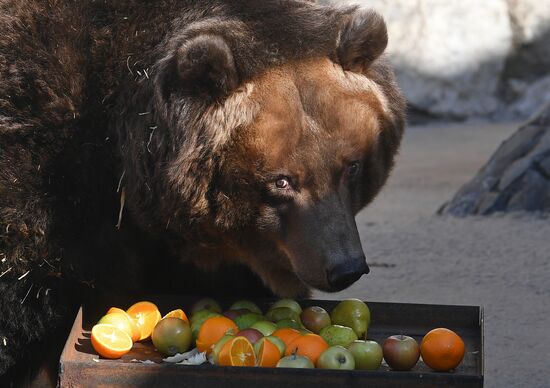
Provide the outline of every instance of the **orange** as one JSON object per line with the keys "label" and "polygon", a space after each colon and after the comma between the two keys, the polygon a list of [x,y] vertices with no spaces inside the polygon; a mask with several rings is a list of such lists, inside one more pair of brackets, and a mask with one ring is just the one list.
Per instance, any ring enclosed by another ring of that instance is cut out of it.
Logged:
{"label": "orange", "polygon": [[161,315],[157,307],[154,303],[146,301],[141,301],[131,306],[127,311],[128,315],[135,321],[140,330],[140,341],[148,339],[151,335],[153,330],[156,325],[161,319]]}
{"label": "orange", "polygon": [[124,314],[116,312],[115,313],[111,313],[104,316],[99,320],[98,324],[109,324],[115,326],[120,329],[126,332],[131,338],[133,342],[138,341],[140,338],[141,333],[135,322],[125,313]]}
{"label": "orange", "polygon": [[271,335],[280,338],[285,344],[286,348],[289,348],[288,347],[292,341],[301,336],[301,333],[297,330],[290,328],[281,328],[272,333]]}
{"label": "orange", "polygon": [[305,334],[293,340],[286,349],[285,353],[286,357],[294,354],[307,357],[315,364],[320,355],[329,347],[328,343],[320,336],[316,334]]}
{"label": "orange", "polygon": [[227,342],[222,348],[219,355],[219,366],[256,366],[256,358],[252,344],[244,337],[235,337]]}
{"label": "orange", "polygon": [[281,358],[281,354],[278,347],[272,342],[266,339],[261,342],[257,356],[257,366],[264,367],[275,367],[280,359]]}
{"label": "orange", "polygon": [[93,347],[100,356],[107,358],[114,359],[119,358],[130,351],[133,345],[131,337],[124,331],[117,328],[116,326],[108,324],[97,324],[92,329],[91,342]]}
{"label": "orange", "polygon": [[230,319],[224,316],[216,316],[208,319],[204,322],[199,331],[196,342],[197,347],[201,353],[206,351],[209,354],[212,350],[213,346],[226,334],[235,334],[239,331],[237,325]]}
{"label": "orange", "polygon": [[173,317],[181,319],[189,323],[188,319],[185,313],[182,309],[175,309],[177,310],[173,310],[166,314],[163,318]]}
{"label": "orange", "polygon": [[105,316],[116,313],[121,314],[127,317],[131,329],[131,333],[129,333],[131,337],[133,342],[135,342],[139,341],[141,336],[141,332],[134,319],[131,318],[129,314],[125,311],[119,308],[115,307],[111,307],[107,312]]}
{"label": "orange", "polygon": [[427,333],[422,340],[420,347],[421,356],[426,365],[436,371],[444,372],[455,368],[459,365],[463,358],[465,353],[465,346],[461,337],[451,330],[444,328],[436,328]]}

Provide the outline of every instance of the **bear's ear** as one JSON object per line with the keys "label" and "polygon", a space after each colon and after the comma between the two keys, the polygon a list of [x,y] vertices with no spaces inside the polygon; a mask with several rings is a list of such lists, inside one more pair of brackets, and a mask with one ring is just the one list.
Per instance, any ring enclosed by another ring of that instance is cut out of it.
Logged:
{"label": "bear's ear", "polygon": [[366,70],[384,51],[388,43],[388,37],[386,25],[382,17],[374,11],[370,10],[364,10],[353,13],[344,25],[340,33],[340,37],[336,51],[337,59],[340,64],[344,69],[359,72]]}
{"label": "bear's ear", "polygon": [[235,63],[230,47],[222,37],[215,35],[201,35],[184,42],[178,49],[176,55],[176,69],[182,86],[186,92],[214,98],[225,97],[238,87],[239,81]]}

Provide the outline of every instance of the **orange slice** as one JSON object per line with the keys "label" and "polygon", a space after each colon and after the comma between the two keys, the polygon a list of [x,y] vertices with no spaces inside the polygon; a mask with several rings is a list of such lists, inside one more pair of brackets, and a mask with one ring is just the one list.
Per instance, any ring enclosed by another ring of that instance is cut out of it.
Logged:
{"label": "orange slice", "polygon": [[173,310],[166,314],[162,319],[172,317],[178,318],[184,320],[185,322],[189,322],[187,317],[185,313],[182,309],[175,309],[177,310]]}
{"label": "orange slice", "polygon": [[93,347],[100,356],[107,358],[114,359],[119,358],[130,351],[133,345],[131,337],[124,331],[110,324],[97,324],[92,329],[91,342]]}
{"label": "orange slice", "polygon": [[280,359],[281,358],[281,354],[278,347],[272,342],[266,339],[261,342],[257,356],[257,366],[264,367],[275,367]]}
{"label": "orange slice", "polygon": [[127,311],[128,315],[135,321],[140,330],[140,341],[147,340],[151,335],[153,330],[156,325],[161,319],[161,315],[157,307],[154,303],[146,301],[141,301],[131,306]]}
{"label": "orange slice", "polygon": [[[125,311],[119,308],[115,307],[112,307],[107,311],[106,316],[112,314],[121,314],[127,318],[129,326],[130,326],[131,332],[129,333],[131,337],[133,342],[139,341],[141,336],[141,332],[134,319],[131,318],[129,314]],[[110,322],[106,322],[104,323],[108,323]]]}
{"label": "orange slice", "polygon": [[224,366],[250,366],[252,367],[256,365],[256,358],[252,344],[244,337],[236,337],[225,344],[222,349],[219,356],[219,365]]}

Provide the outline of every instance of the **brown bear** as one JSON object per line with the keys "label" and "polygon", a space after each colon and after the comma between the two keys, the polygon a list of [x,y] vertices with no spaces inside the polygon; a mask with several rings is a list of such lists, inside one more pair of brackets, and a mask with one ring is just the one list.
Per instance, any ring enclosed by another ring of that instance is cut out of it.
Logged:
{"label": "brown bear", "polygon": [[306,0],[159,0],[72,1],[4,0],[0,2],[0,262],[0,375],[13,376],[40,362],[49,341],[64,337],[75,307],[87,299],[125,295],[150,292],[248,296],[307,296],[310,287],[333,292],[349,286],[368,270],[353,216],[373,199],[388,177],[403,132],[405,105],[383,53],[388,41],[384,21],[376,13],[349,7],[322,6]]}

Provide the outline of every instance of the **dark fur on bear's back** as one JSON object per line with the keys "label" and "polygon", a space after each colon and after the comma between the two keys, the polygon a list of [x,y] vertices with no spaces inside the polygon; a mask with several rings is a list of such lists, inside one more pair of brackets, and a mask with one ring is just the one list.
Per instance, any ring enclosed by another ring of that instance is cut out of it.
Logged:
{"label": "dark fur on bear's back", "polygon": [[[19,361],[34,355],[33,364],[44,355],[35,348],[56,329],[65,330],[77,305],[88,299],[152,291],[247,295],[267,295],[271,293],[248,269],[232,262],[216,271],[201,271],[180,262],[201,250],[202,255],[210,249],[223,263],[225,255],[231,257],[233,248],[203,222],[206,213],[216,212],[209,197],[214,194],[209,182],[215,181],[217,154],[211,150],[209,135],[193,125],[216,97],[191,94],[185,105],[186,132],[172,130],[170,88],[183,87],[167,68],[175,66],[172,56],[180,43],[202,34],[221,35],[231,50],[236,72],[234,78],[242,84],[274,66],[314,57],[334,57],[340,29],[354,9],[322,7],[307,1],[208,0],[204,1],[76,1],[0,0],[0,217],[0,376]],[[387,95],[399,129],[403,127],[403,103],[393,83],[392,73],[380,62],[371,73]],[[186,148],[190,152],[177,194],[164,178],[167,166]],[[401,135],[400,130],[380,140],[386,143],[383,163],[390,166]],[[207,83],[198,89],[219,88],[221,97],[232,85]]]}

